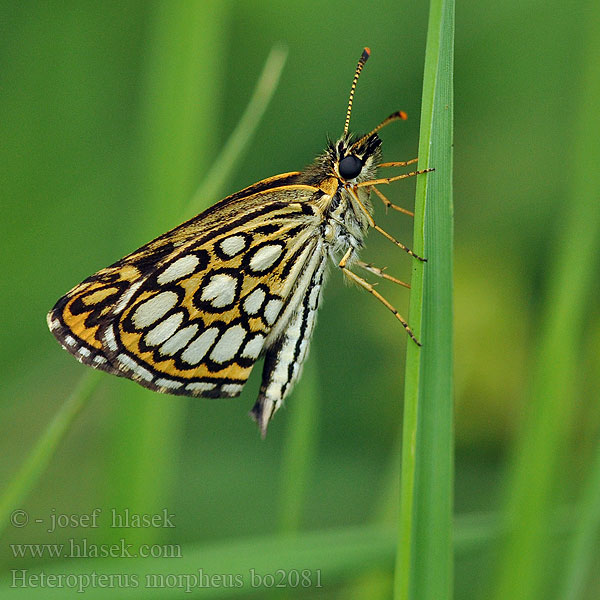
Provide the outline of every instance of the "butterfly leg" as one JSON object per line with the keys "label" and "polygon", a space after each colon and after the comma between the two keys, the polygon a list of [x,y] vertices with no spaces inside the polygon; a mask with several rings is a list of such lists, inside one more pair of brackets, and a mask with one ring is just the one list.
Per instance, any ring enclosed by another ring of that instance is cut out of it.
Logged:
{"label": "butterfly leg", "polygon": [[396,308],[392,305],[380,294],[374,289],[373,285],[350,270],[346,265],[354,251],[351,247],[341,260],[338,266],[347,277],[362,287],[374,296],[388,308],[401,323],[410,337],[419,347],[421,344],[417,339],[406,321],[399,313]]}
{"label": "butterfly leg", "polygon": [[376,185],[383,184],[387,184],[403,179],[415,176],[434,171],[436,169],[430,168],[429,169],[419,170],[408,173],[386,178],[382,178],[366,181],[359,183],[355,184],[355,187],[363,187]]}
{"label": "butterfly leg", "polygon": [[382,235],[391,241],[397,246],[412,256],[420,261],[425,262],[428,260],[421,257],[414,253],[413,251],[389,234],[384,230],[374,223],[373,223],[372,227]]}
{"label": "butterfly leg", "polygon": [[377,225],[370,213],[360,199],[356,188],[362,186],[362,183],[346,189],[348,189],[356,202],[364,212],[367,217],[370,226],[410,255],[421,261],[425,262],[427,260],[417,255],[411,250]]}
{"label": "butterfly leg", "polygon": [[362,268],[374,274],[375,275],[390,281],[407,288],[410,289],[410,284],[402,281],[384,272],[385,268],[380,268],[359,260],[355,263]]}
{"label": "butterfly leg", "polygon": [[410,211],[392,203],[387,197],[374,186],[372,186],[372,190],[381,200],[387,209],[391,208],[397,211],[408,215],[414,218],[414,213]]}
{"label": "butterfly leg", "polygon": [[378,165],[379,168],[394,167],[404,167],[418,162],[418,157],[414,158],[407,161],[397,161],[382,163]]}

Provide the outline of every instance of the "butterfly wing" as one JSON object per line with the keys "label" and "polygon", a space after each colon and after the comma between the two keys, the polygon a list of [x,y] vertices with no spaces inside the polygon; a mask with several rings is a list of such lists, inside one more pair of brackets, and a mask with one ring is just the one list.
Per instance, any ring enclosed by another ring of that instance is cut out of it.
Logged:
{"label": "butterfly wing", "polygon": [[59,300],[47,317],[50,329],[64,347],[83,363],[131,379],[155,391],[184,395],[217,397],[238,395],[247,379],[254,363],[284,324],[282,320],[293,316],[287,308],[302,269],[313,262],[315,253],[322,253],[318,231],[321,218],[314,202],[322,193],[318,188],[293,183],[295,172],[266,180],[222,201],[208,210],[85,280]]}

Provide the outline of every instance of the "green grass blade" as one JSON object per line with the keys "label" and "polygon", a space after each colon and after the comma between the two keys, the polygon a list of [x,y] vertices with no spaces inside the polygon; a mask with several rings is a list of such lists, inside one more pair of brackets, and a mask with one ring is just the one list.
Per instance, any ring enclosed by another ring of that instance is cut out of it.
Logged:
{"label": "green grass blade", "polygon": [[600,118],[598,103],[600,96],[600,62],[595,59],[600,49],[600,12],[590,11],[582,84],[574,102],[579,104],[574,140],[573,163],[563,168],[570,173],[571,190],[564,203],[566,216],[558,238],[547,245],[554,252],[545,299],[530,390],[523,402],[528,414],[516,445],[511,467],[507,496],[506,517],[510,533],[503,549],[495,594],[497,600],[526,598],[530,600],[547,597],[548,572],[540,566],[546,565],[551,551],[546,538],[557,486],[564,475],[565,444],[574,412],[583,400],[577,393],[577,382],[585,379],[580,358],[586,318],[594,303],[591,299],[594,286],[597,282],[598,257],[600,253],[600,203],[597,198],[600,187],[600,145],[598,141]]}
{"label": "green grass blade", "polygon": [[452,185],[454,1],[450,0],[431,0],[424,75],[419,152],[419,169],[436,168],[435,172],[418,178],[415,207],[414,250],[428,259],[427,264],[414,261],[410,306],[410,323],[423,345],[420,349],[409,341],[407,352],[401,483],[401,503],[395,579],[395,598],[405,600],[412,598],[442,600],[452,597],[452,505],[453,491],[452,284],[453,220]]}
{"label": "green grass blade", "polygon": [[78,385],[64,403],[33,448],[16,475],[6,489],[0,500],[0,534],[8,524],[9,515],[12,511],[20,506],[41,476],[78,415],[95,389],[101,376],[99,371],[89,371],[80,381]]}

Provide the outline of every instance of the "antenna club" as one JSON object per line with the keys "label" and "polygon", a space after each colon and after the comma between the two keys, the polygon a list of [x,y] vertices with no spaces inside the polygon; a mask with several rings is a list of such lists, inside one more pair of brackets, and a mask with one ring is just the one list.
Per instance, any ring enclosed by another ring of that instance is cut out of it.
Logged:
{"label": "antenna club", "polygon": [[371,53],[371,51],[369,47],[365,47],[362,54],[361,59],[364,61],[366,61],[369,57]]}

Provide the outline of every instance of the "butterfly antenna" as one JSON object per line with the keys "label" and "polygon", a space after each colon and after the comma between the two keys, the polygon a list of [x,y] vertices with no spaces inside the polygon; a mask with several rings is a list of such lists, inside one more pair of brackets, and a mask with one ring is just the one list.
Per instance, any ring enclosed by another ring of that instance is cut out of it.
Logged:
{"label": "butterfly antenna", "polygon": [[357,65],[356,70],[352,84],[350,94],[344,129],[344,134],[348,133],[351,112],[354,95],[358,79],[363,67],[370,55],[370,49],[367,47],[365,47],[359,60]]}
{"label": "butterfly antenna", "polygon": [[404,111],[397,111],[388,117],[377,126],[368,134],[364,137],[369,137],[376,133],[384,127],[391,123],[397,120],[407,120],[408,116]]}
{"label": "butterfly antenna", "polygon": [[364,135],[358,140],[353,144],[353,147],[358,147],[367,139],[389,124],[397,120],[407,120],[407,114],[403,111],[397,111],[388,117],[378,125],[370,132]]}

